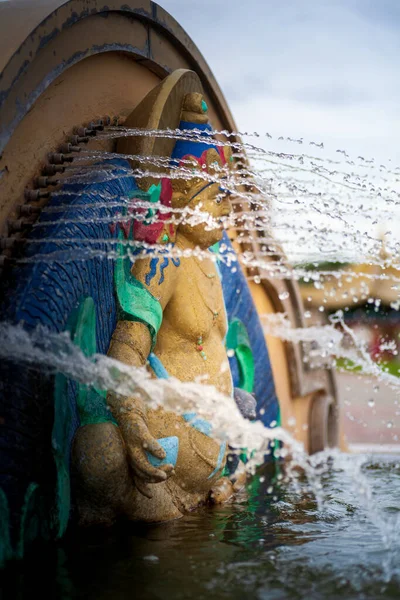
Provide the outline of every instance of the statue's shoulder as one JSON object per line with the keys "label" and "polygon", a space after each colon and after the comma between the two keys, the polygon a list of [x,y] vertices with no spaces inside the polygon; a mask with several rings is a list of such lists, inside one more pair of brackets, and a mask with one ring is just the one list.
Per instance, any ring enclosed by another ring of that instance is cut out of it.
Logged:
{"label": "statue's shoulder", "polygon": [[164,307],[171,297],[176,285],[178,281],[179,273],[180,259],[173,256],[172,252],[166,249],[162,252],[141,257],[136,258],[131,270],[132,275],[143,285],[149,290],[152,295],[158,299]]}

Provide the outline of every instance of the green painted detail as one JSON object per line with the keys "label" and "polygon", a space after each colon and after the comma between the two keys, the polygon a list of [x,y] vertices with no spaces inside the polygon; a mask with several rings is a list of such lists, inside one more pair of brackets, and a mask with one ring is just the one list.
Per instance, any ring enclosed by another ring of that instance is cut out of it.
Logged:
{"label": "green painted detail", "polygon": [[[255,368],[254,360],[246,327],[239,319],[233,319],[229,326],[225,341],[227,349],[233,350],[238,360],[240,375],[239,387],[252,394],[254,388]],[[279,456],[275,454],[276,450],[280,448],[281,444],[278,440],[274,440],[271,444],[271,452],[272,456],[275,460],[279,460]],[[247,449],[243,448],[239,457],[245,464],[254,454],[249,454]],[[219,252],[220,242],[218,242],[209,249],[218,255]],[[281,413],[279,407],[276,427],[281,427]],[[233,160],[232,156],[229,160]]]}
{"label": "green painted detail", "polygon": [[220,242],[216,242],[213,246],[210,247],[210,251],[211,251],[217,254],[219,253]]}
{"label": "green painted detail", "polygon": [[169,240],[169,236],[166,234],[164,234],[162,238],[163,243],[164,242],[168,242]]}
{"label": "green painted detail", "polygon": [[74,313],[75,321],[72,330],[74,344],[78,346],[87,357],[92,356],[96,351],[96,318],[95,305],[93,299],[90,297],[86,297],[80,304],[78,308]]}
{"label": "green painted detail", "polygon": [[156,211],[154,209],[150,208],[149,208],[146,214],[146,219],[152,220],[151,219],[155,214]]}
{"label": "green painted detail", "polygon": [[[68,388],[71,383],[62,373],[58,373],[55,378],[54,395],[54,421],[52,435],[52,441],[53,455],[57,471],[56,500],[56,509],[53,515],[53,527],[56,539],[60,539],[66,531],[68,525],[71,503],[71,490],[69,470],[69,455],[70,433],[73,426],[74,416],[68,398]],[[74,341],[78,322],[83,315],[86,320],[90,319],[90,309],[94,304],[92,299],[87,299],[71,312],[68,319],[66,329],[70,334],[72,340]]]}
{"label": "green painted detail", "polygon": [[[238,319],[233,319],[229,326],[225,341],[227,349],[234,351],[239,365],[239,370],[240,376],[239,387],[252,394],[254,388],[255,370],[254,357],[251,348],[249,337],[245,325]],[[275,460],[279,460],[279,456],[276,456],[276,451],[281,447],[281,443],[275,439],[271,444],[271,455]],[[249,453],[247,449],[243,448],[239,458],[245,463],[254,455]],[[209,249],[218,255],[219,252],[220,242],[218,242]],[[281,413],[279,408],[276,427],[281,427]]]}
{"label": "green painted detail", "polygon": [[[249,453],[248,449],[247,448],[243,448],[241,453],[239,456],[240,460],[245,464],[251,459],[252,459],[255,453],[255,450],[254,450]],[[256,465],[259,466],[261,465]]]}
{"label": "green painted detail", "polygon": [[[161,191],[161,183],[160,181],[157,185],[153,184],[150,187],[147,193],[146,194],[146,199],[151,203],[155,203],[159,202]],[[145,224],[147,220],[151,220],[152,217],[156,214],[156,210],[152,208],[149,208],[145,216]]]}
{"label": "green painted detail", "polygon": [[79,407],[80,421],[80,426],[109,422],[116,423],[107,405],[107,391],[103,389],[103,391],[92,388],[87,388],[87,386],[79,385],[79,399],[80,403]]}
{"label": "green painted detail", "polygon": [[[52,435],[53,454],[57,470],[56,509],[52,523],[57,539],[61,538],[67,529],[70,511],[70,502],[71,491],[69,469],[69,444],[70,432],[73,426],[73,415],[68,399],[68,388],[71,384],[63,374],[59,373],[55,379],[55,416]],[[96,309],[93,298],[89,297],[82,300],[76,309],[72,311],[68,320],[66,329],[70,332],[71,338],[84,354],[89,357],[96,353]],[[114,421],[107,407],[106,398],[106,391],[100,391],[82,384],[78,384],[77,403],[81,425]]]}
{"label": "green painted detail", "polygon": [[[81,426],[91,424],[114,421],[106,402],[107,391],[94,388],[83,384],[79,384],[77,399],[77,404],[79,412]],[[76,314],[77,314],[73,337],[74,344],[78,346],[87,357],[94,355],[97,349],[96,344],[96,311],[94,302],[92,298],[88,296],[80,305]]]}
{"label": "green painted detail", "polygon": [[[52,441],[53,455],[56,466],[57,474],[56,497],[56,509],[53,515],[53,525],[56,539],[60,539],[66,531],[69,519],[71,503],[71,491],[69,469],[69,438],[73,420],[73,414],[68,399],[68,387],[70,384],[67,378],[62,373],[58,373],[55,378],[54,395],[54,421],[52,435]],[[81,307],[81,303],[77,308],[72,311],[68,319],[66,329],[70,334],[73,341]]]}
{"label": "green painted detail", "polygon": [[55,530],[56,539],[60,539],[65,532],[68,524],[70,509],[70,480],[68,464],[69,458],[68,453],[69,441],[69,433],[72,426],[72,415],[70,406],[68,400],[68,380],[63,374],[58,373],[55,378],[54,398],[55,408],[54,406],[55,415],[52,434],[52,440],[53,456],[55,461],[57,472],[56,501],[56,510],[53,516],[53,526]]}
{"label": "green painted detail", "polygon": [[280,407],[279,405],[278,410],[277,423],[276,427],[280,427],[282,426],[281,413]]}
{"label": "green painted detail", "polygon": [[[247,330],[241,320],[236,318],[232,320],[229,326],[225,342],[227,350],[234,350],[238,362],[240,378],[238,387],[252,394],[254,386],[254,378],[255,372],[254,359]],[[251,457],[252,459],[253,453],[249,453],[247,449],[243,448],[239,458],[245,465]]]}
{"label": "green painted detail", "polygon": [[19,534],[14,549],[11,541],[10,524],[10,511],[7,497],[4,491],[0,487],[0,569],[10,559],[19,559],[23,558],[25,547],[40,536],[43,537],[48,533],[48,525],[45,520],[41,497],[39,491],[39,487],[37,483],[30,483],[26,491],[22,508],[20,521]]}
{"label": "green painted detail", "polygon": [[156,203],[159,201],[161,192],[161,183],[160,181],[157,185],[153,184],[151,185],[149,189],[146,193],[146,198],[152,203]]}
{"label": "green painted detail", "polygon": [[152,340],[152,350],[156,342],[156,336],[161,325],[163,315],[161,305],[147,289],[132,275],[128,258],[125,254],[121,243],[118,249],[120,257],[116,260],[114,275],[114,281],[118,303],[118,316],[120,320],[138,321],[146,325],[150,332]]}
{"label": "green painted detail", "polygon": [[203,99],[201,102],[201,108],[204,113],[206,113],[208,110],[208,106],[205,100]]}
{"label": "green painted detail", "polygon": [[238,361],[240,376],[239,387],[244,390],[250,393],[253,392],[254,384],[255,370],[254,359],[247,330],[241,320],[237,319],[233,319],[230,323],[226,339],[226,346],[228,350],[233,350]]}
{"label": "green painted detail", "polygon": [[19,538],[16,551],[16,558],[22,558],[24,554],[24,549],[29,543],[38,538],[41,531],[41,525],[40,510],[39,506],[40,502],[39,493],[39,486],[35,483],[30,483],[25,494],[21,517]]}
{"label": "green painted detail", "polygon": [[8,501],[7,497],[1,487],[0,489],[0,568],[2,568],[7,560],[12,559],[13,553],[11,544],[10,531],[10,515]]}

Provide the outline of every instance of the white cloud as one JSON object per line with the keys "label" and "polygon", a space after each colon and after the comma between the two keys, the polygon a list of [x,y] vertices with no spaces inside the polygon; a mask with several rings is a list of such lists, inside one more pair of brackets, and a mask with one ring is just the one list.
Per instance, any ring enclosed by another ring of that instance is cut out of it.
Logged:
{"label": "white cloud", "polygon": [[[400,3],[396,0],[288,0],[282,2],[262,0],[231,0],[227,2],[208,0],[196,3],[179,0],[160,0],[161,4],[180,22],[203,53],[224,93],[240,131],[268,132],[275,136],[274,140],[259,137],[254,143],[272,151],[315,154],[325,158],[338,158],[337,149],[343,149],[353,156],[373,157],[394,169],[400,162],[400,81],[398,75],[398,60],[400,52]],[[380,231],[371,218],[366,225],[364,214],[350,214],[359,199],[355,192],[348,200],[347,230],[352,230],[359,253],[365,253],[363,232],[378,236]],[[332,220],[329,207],[324,217],[315,214],[296,217],[296,228],[312,217],[315,232]],[[306,141],[325,142],[323,152],[306,144],[302,146],[278,141],[279,136],[295,138],[303,137]],[[288,248],[298,248],[302,235],[294,228],[288,232]],[[317,244],[311,235],[302,243],[305,249],[323,252],[324,242]],[[393,245],[400,237],[398,219],[394,214],[391,224]],[[368,211],[384,211],[383,200],[371,199]],[[283,206],[276,213],[278,223],[289,222]],[[303,197],[304,214],[312,200]],[[381,227],[388,221],[378,215]],[[341,243],[348,246],[349,242],[344,237]]]}
{"label": "white cloud", "polygon": [[228,100],[239,129],[265,131],[273,129],[278,133],[294,137],[305,136],[319,139],[353,149],[359,154],[380,155],[383,160],[389,153],[395,161],[400,163],[400,151],[397,144],[400,116],[400,84],[397,65],[400,47],[400,19],[395,27],[389,9],[395,10],[398,3],[384,0],[378,4],[365,0],[289,0],[281,3],[249,0],[245,3],[233,0],[229,4],[207,0],[200,4],[175,0],[161,0],[161,4],[186,28],[210,65]]}

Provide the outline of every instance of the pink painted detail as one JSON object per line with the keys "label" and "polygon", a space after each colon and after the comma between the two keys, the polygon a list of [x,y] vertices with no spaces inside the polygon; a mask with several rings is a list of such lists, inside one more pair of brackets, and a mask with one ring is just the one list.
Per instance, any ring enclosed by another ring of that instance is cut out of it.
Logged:
{"label": "pink painted detail", "polygon": [[126,216],[119,215],[120,219],[114,223],[110,224],[109,227],[110,231],[112,235],[115,235],[117,229],[121,230],[123,234],[125,239],[129,238],[130,231],[132,223],[132,219],[130,219]]}
{"label": "pink painted detail", "polygon": [[132,223],[132,219],[125,219],[119,223],[120,228],[122,231],[125,238],[125,239],[129,239],[129,235],[131,228]]}
{"label": "pink painted detail", "polygon": [[162,178],[161,181],[161,185],[160,202],[164,205],[168,207],[171,207],[171,203],[172,193],[172,191],[173,193],[171,180],[167,178]]}
{"label": "pink painted detail", "polygon": [[[143,219],[151,206],[149,202],[149,208],[137,207],[137,203],[143,203],[143,198],[132,198],[128,210],[128,214],[124,216],[120,215],[116,222],[109,225],[110,232],[113,236],[118,230],[122,231],[124,238],[129,239],[131,232],[133,235],[133,239],[151,244],[160,243],[165,225],[165,221],[171,218],[171,212],[163,212],[157,211],[155,217],[155,222],[148,224],[144,223]],[[170,179],[166,178],[161,178],[161,188],[159,202],[166,207],[171,207],[172,189],[172,185]],[[169,233],[170,241],[173,241],[176,232],[174,224],[169,223]],[[134,220],[137,215],[141,216],[143,220]]]}
{"label": "pink painted detail", "polygon": [[[171,218],[171,212],[163,212],[159,211],[157,215],[156,221],[147,225],[142,221],[133,221],[133,230],[134,240],[141,241],[151,244],[159,243],[163,240],[160,239],[164,230],[165,225],[165,221]],[[162,177],[161,182],[160,203],[167,208],[171,207],[172,189],[172,185],[170,179]],[[176,231],[172,223],[169,227],[171,237],[174,237]],[[141,214],[144,214],[148,211],[141,209]],[[135,210],[137,215],[140,209]]]}
{"label": "pink painted detail", "polygon": [[[110,231],[114,235],[118,227],[124,235],[125,239],[129,239],[132,227],[133,238],[138,241],[142,241],[151,244],[162,243],[162,237],[166,223],[164,222],[171,218],[171,212],[156,212],[156,221],[149,224],[134,219],[134,215],[139,215],[144,217],[148,210],[147,208],[136,208],[136,202],[142,202],[142,199],[132,198],[127,212],[133,216],[130,219],[121,217],[121,220],[109,225]],[[159,202],[166,207],[171,207],[172,187],[171,180],[167,178],[161,178],[161,188]],[[204,150],[199,158],[189,154],[181,158],[180,165],[182,165],[184,160],[191,160],[195,159],[200,166],[207,165],[207,154],[210,150]],[[168,227],[170,240],[169,241],[173,242],[176,234],[176,228],[174,224],[170,223]],[[226,161],[222,147],[219,146],[215,148],[221,160],[221,165],[226,165]],[[151,208],[151,203],[148,207]]]}

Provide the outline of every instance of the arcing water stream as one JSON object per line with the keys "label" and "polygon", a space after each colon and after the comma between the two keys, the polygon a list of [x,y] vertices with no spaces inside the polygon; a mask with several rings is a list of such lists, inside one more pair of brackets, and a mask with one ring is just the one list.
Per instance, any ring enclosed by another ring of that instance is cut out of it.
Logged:
{"label": "arcing water stream", "polygon": [[[130,368],[100,354],[87,359],[66,334],[51,334],[43,328],[29,332],[3,321],[0,325],[0,360],[9,359],[55,373],[59,372],[83,384],[127,394],[140,389],[150,404],[185,412],[193,410],[212,421],[216,436],[228,436],[229,445],[254,452],[246,467],[252,472],[269,450],[272,439],[284,442],[279,454],[285,459],[274,474],[257,472],[249,486],[231,504],[210,510],[201,510],[177,522],[124,532],[111,530],[105,543],[92,538],[78,547],[71,536],[53,557],[48,582],[57,597],[116,598],[134,588],[136,597],[261,598],[397,598],[400,591],[400,505],[400,456],[354,455],[334,451],[307,457],[299,444],[283,428],[267,429],[260,423],[243,419],[233,400],[223,396],[205,382],[182,383],[174,379],[154,380],[145,370]],[[334,278],[339,296],[344,281],[360,278],[359,264],[371,267],[362,273],[365,302],[380,308],[372,292],[374,283],[388,280],[387,268],[391,267],[390,285],[393,292],[399,289],[399,232],[396,217],[400,207],[399,167],[387,166],[339,151],[333,159],[325,154],[323,145],[307,144],[316,156],[296,153],[305,144],[304,140],[283,140],[297,151],[293,153],[268,150],[268,135],[261,148],[254,145],[254,136],[241,135],[242,142],[231,144],[240,167],[234,174],[220,173],[221,194],[230,191],[234,212],[223,220],[224,229],[234,228],[243,244],[257,231],[258,251],[244,251],[240,258],[242,265],[259,269],[251,278],[259,284],[263,277],[306,281],[319,291]],[[324,323],[317,317],[328,311],[323,301],[313,315],[306,306],[304,318],[309,327],[293,328],[284,313],[262,317],[266,333],[307,347],[306,361],[332,366],[344,359],[400,398],[400,377],[373,360],[364,339],[346,322],[345,315],[359,300],[350,294],[347,306],[334,312]],[[40,251],[46,228],[57,222],[63,203],[43,209],[46,219],[34,225],[27,243],[38,246],[38,252],[18,262],[87,261],[100,256],[105,260],[114,260],[118,254],[112,239],[74,243],[72,238],[45,256]],[[136,178],[158,175],[154,167],[166,166],[162,159],[119,155],[87,149],[82,151],[65,173],[64,184],[107,181],[124,176],[112,161],[117,158],[137,159],[146,166],[133,172]],[[122,214],[130,199],[105,193],[102,202],[93,205],[93,222],[115,223],[110,207]],[[171,222],[207,223],[210,228],[222,225],[203,212],[186,208],[182,213],[155,203],[160,215],[169,211]],[[38,585],[44,566],[36,556],[17,577],[23,594],[27,587]],[[127,254],[132,260],[158,250],[126,241]],[[107,139],[138,134],[122,127],[109,127],[98,137]],[[397,442],[397,402],[392,408],[387,442]],[[396,360],[396,340],[384,339],[381,352],[389,349]],[[237,270],[236,257],[222,252],[219,257]],[[175,177],[192,178],[190,165],[175,172]],[[168,257],[182,258],[177,248],[162,248]],[[149,132],[150,135],[182,137],[182,132]],[[385,254],[382,249],[379,226],[385,228]],[[398,311],[399,293],[395,296],[391,309]],[[96,571],[89,586],[84,574]],[[326,263],[318,269],[310,269],[310,263]],[[379,400],[374,400],[374,410],[379,411]],[[69,193],[62,189],[61,193],[64,202]]]}

